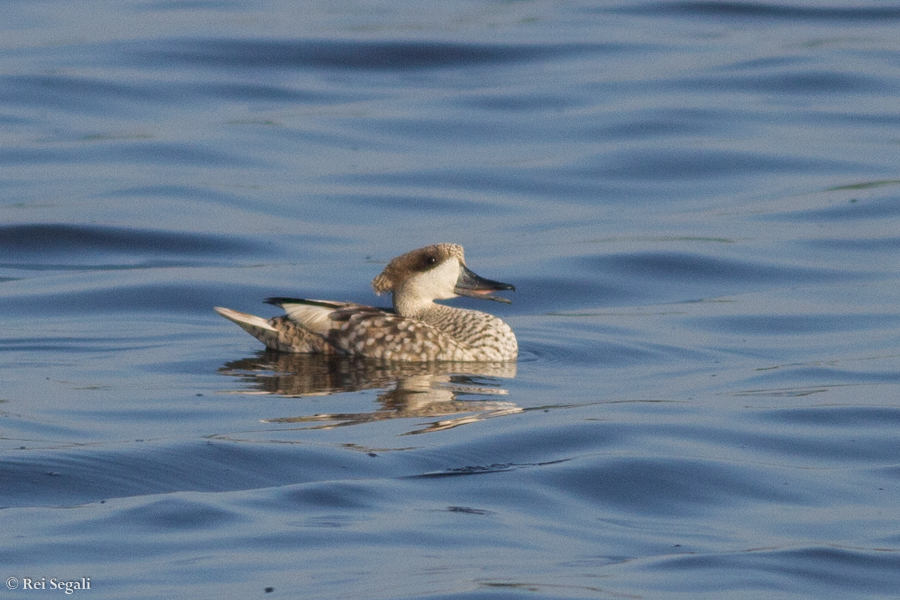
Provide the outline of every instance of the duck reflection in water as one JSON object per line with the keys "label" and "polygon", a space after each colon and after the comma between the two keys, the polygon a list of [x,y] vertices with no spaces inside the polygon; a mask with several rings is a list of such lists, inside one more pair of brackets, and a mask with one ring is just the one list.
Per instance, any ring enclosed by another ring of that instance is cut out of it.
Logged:
{"label": "duck reflection in water", "polygon": [[357,357],[316,354],[292,354],[266,350],[260,356],[226,363],[219,372],[240,378],[252,388],[242,393],[270,394],[291,397],[321,396],[364,390],[384,390],[377,395],[379,407],[370,412],[317,414],[264,419],[264,423],[301,424],[301,429],[326,429],[393,419],[420,418],[440,418],[423,428],[407,432],[411,434],[439,431],[490,418],[523,412],[513,402],[483,399],[478,397],[505,396],[508,392],[499,385],[498,379],[510,379],[516,376],[516,362],[467,362],[393,363]]}

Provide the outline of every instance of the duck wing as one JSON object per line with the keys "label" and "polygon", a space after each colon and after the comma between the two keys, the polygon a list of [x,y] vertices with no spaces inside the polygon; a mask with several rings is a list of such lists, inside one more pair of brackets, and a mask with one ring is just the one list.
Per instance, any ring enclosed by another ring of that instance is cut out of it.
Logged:
{"label": "duck wing", "polygon": [[291,298],[269,298],[267,302],[282,307],[287,314],[281,319],[287,319],[326,341],[335,350],[344,354],[396,361],[428,361],[453,359],[461,346],[458,342],[429,323],[395,314],[393,310],[351,303]]}

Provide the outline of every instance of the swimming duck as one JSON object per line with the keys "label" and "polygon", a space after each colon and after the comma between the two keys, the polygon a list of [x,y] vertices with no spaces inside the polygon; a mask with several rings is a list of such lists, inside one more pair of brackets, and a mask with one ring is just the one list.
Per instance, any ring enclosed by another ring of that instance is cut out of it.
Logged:
{"label": "swimming duck", "polygon": [[276,297],[264,301],[284,309],[286,314],[268,320],[252,315],[221,307],[214,307],[219,314],[237,324],[270,348],[285,352],[339,354],[374,358],[393,361],[513,361],[518,355],[517,341],[510,327],[500,319],[486,313],[436,304],[434,300],[455,298],[460,295],[509,303],[508,299],[490,294],[496,291],[516,289],[513,285],[481,278],[467,268],[462,246],[444,243],[420,248],[394,258],[371,283],[376,294],[392,293],[393,310],[351,303]]}

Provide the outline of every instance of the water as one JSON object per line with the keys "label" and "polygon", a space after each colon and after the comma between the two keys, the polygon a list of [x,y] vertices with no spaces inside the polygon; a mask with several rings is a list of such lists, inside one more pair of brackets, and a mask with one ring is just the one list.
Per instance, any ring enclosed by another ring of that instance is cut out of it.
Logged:
{"label": "water", "polygon": [[[900,398],[900,148],[898,4],[839,2],[466,3],[84,2],[78,10],[50,1],[5,3],[0,40],[0,331],[1,573],[19,585],[90,579],[90,598],[251,597],[388,598],[894,598],[899,585]],[[438,240],[462,243],[475,273],[517,285],[511,306],[460,299],[453,304],[492,311],[512,325],[522,348],[517,365],[375,366],[360,361],[274,355],[210,309],[214,304],[272,316],[262,298],[289,295],[376,303],[367,284],[393,255]]]}

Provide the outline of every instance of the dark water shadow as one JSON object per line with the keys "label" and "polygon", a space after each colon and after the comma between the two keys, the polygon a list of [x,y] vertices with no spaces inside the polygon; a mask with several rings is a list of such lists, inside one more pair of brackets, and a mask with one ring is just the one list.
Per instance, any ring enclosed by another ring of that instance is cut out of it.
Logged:
{"label": "dark water shadow", "polygon": [[259,254],[267,246],[236,236],[194,233],[169,230],[159,230],[79,224],[27,223],[0,226],[0,262],[4,265],[25,265],[36,268],[48,263],[64,266],[86,262],[121,262],[125,257],[134,258],[179,260],[187,264],[201,258],[206,259]]}
{"label": "dark water shadow", "polygon": [[329,69],[347,71],[405,71],[453,68],[528,62],[547,60],[561,56],[618,51],[628,46],[609,44],[482,44],[424,41],[380,40],[250,39],[220,38],[216,39],[171,39],[129,43],[121,46],[117,56],[127,64],[134,64],[169,67],[174,64],[198,67],[231,69],[242,68],[265,69]]}
{"label": "dark water shadow", "polygon": [[739,1],[702,0],[682,2],[655,2],[624,4],[622,6],[589,8],[584,12],[604,12],[642,14],[648,16],[654,15],[696,18],[710,17],[746,20],[769,21],[808,22],[812,21],[845,23],[850,21],[855,22],[878,22],[887,20],[894,21],[900,19],[900,7],[887,5],[857,6],[803,6],[798,3],[774,3]]}
{"label": "dark water shadow", "polygon": [[268,394],[289,397],[324,396],[364,390],[381,390],[377,395],[378,408],[370,412],[317,414],[266,419],[264,423],[297,424],[299,429],[327,429],[394,419],[417,418],[439,418],[423,428],[411,430],[405,434],[416,434],[443,430],[494,417],[520,413],[523,409],[512,402],[489,399],[484,397],[506,396],[509,392],[500,386],[499,379],[513,379],[516,375],[517,363],[491,362],[388,363],[356,357],[291,354],[266,351],[260,355],[227,363],[218,371],[222,374],[239,378],[249,389],[237,393]]}

